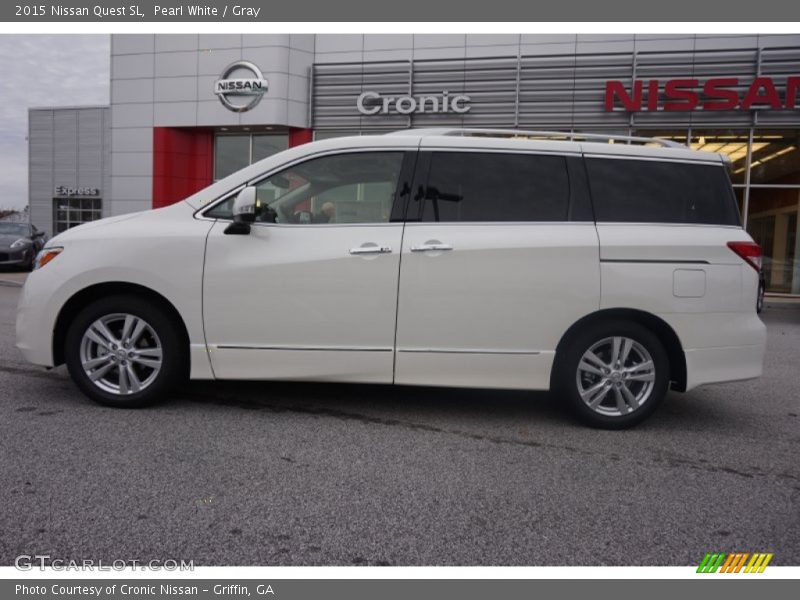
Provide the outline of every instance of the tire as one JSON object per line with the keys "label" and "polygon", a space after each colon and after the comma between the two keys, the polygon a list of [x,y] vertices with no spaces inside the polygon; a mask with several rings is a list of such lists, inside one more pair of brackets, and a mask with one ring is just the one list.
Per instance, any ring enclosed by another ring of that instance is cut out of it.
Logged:
{"label": "tire", "polygon": [[[575,416],[590,426],[607,429],[622,429],[634,426],[650,416],[664,399],[669,386],[670,368],[668,356],[663,345],[651,331],[635,322],[617,320],[589,325],[571,337],[557,360],[554,376],[554,389]],[[611,358],[618,348],[617,358],[625,356],[625,362],[619,368]]]}
{"label": "tire", "polygon": [[[185,343],[179,329],[160,307],[141,297],[121,295],[98,299],[82,310],[71,323],[65,338],[64,355],[68,370],[74,382],[90,398],[103,405],[124,408],[137,408],[151,405],[161,400],[179,383],[186,373],[186,360]],[[127,347],[121,342],[123,335],[135,342]]]}

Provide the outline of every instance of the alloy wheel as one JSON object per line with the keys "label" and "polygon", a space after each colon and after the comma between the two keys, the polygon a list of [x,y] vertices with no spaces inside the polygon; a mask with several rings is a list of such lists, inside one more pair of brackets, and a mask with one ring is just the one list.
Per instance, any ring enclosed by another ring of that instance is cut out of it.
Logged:
{"label": "alloy wheel", "polygon": [[124,396],[138,393],[147,388],[157,377],[161,370],[163,362],[163,351],[160,339],[152,326],[140,317],[126,313],[114,313],[98,318],[87,328],[82,337],[80,345],[80,362],[87,377],[94,385],[108,393]]}
{"label": "alloy wheel", "polygon": [[602,339],[591,346],[583,355],[579,362],[576,374],[576,381],[581,399],[591,410],[606,416],[616,417],[629,414],[639,409],[652,395],[656,377],[655,364],[651,355],[645,347],[634,339],[622,336],[614,336]]}

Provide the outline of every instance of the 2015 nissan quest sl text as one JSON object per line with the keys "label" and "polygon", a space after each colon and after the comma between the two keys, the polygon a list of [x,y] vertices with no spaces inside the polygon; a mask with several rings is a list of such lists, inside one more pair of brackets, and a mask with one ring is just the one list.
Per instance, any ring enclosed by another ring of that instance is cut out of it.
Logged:
{"label": "2015 nissan quest sl text", "polygon": [[622,429],[651,415],[670,387],[684,392],[702,384],[759,377],[767,333],[757,313],[761,249],[742,228],[724,157],[656,140],[629,138],[600,142],[586,136],[475,130],[410,130],[392,135],[341,138],[302,145],[260,161],[167,208],[103,219],[63,233],[48,241],[22,291],[17,320],[18,346],[28,361],[48,368],[65,362],[75,383],[92,399],[111,406],[134,407],[152,403],[188,377],[195,379],[303,380],[551,390],[584,421],[596,426]]}

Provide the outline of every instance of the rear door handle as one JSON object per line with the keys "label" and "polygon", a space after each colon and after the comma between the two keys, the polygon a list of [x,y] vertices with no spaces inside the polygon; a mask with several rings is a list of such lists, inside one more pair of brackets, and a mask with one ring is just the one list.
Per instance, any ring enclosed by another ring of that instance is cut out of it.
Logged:
{"label": "rear door handle", "polygon": [[391,253],[392,251],[391,247],[386,246],[367,245],[366,244],[359,247],[351,248],[348,252],[352,255],[376,254]]}
{"label": "rear door handle", "polygon": [[427,243],[418,246],[412,245],[410,248],[411,252],[417,252],[440,251],[449,251],[454,249],[451,245],[442,243]]}

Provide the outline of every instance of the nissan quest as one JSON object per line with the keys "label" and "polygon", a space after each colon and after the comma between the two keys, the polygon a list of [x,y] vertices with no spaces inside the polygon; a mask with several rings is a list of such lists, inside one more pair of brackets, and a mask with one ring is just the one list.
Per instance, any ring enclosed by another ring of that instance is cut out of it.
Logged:
{"label": "nissan quest", "polygon": [[767,332],[758,314],[761,249],[743,229],[725,157],[656,139],[498,130],[440,129],[332,139],[299,146],[262,160],[167,208],[105,218],[69,230],[46,242],[22,291],[16,322],[17,346],[29,362],[49,368],[65,363],[74,383],[93,400],[117,408],[151,405],[187,379],[278,380],[549,390],[582,421],[597,427],[622,429],[642,421],[656,410],[669,389],[685,392],[702,385],[761,376]]}

